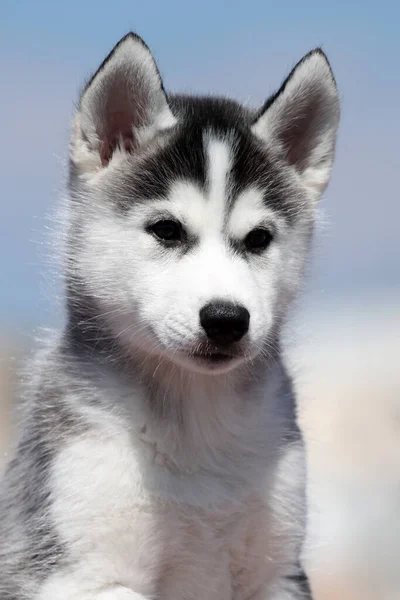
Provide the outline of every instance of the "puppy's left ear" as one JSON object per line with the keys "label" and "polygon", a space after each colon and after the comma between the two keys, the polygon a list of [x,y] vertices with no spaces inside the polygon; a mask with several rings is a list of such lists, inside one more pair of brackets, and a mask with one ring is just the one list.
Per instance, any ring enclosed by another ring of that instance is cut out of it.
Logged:
{"label": "puppy's left ear", "polygon": [[320,48],[308,53],[294,68],[281,87],[263,106],[252,127],[253,133],[260,138],[272,149],[277,149],[286,162],[297,170],[312,197],[317,200],[328,184],[334,156],[336,136],[340,114],[338,93],[334,77],[327,58]]}

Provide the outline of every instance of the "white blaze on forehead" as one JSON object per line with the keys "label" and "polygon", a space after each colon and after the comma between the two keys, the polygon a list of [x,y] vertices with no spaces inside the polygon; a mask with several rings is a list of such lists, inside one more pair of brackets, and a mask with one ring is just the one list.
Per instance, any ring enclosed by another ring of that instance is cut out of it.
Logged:
{"label": "white blaze on forehead", "polygon": [[250,187],[239,195],[234,204],[230,216],[228,225],[230,235],[235,238],[243,238],[254,228],[263,225],[267,226],[270,224],[279,229],[282,224],[278,214],[265,204],[264,200],[263,193],[258,187]]}
{"label": "white blaze on forehead", "polygon": [[208,185],[208,190],[209,210],[215,223],[218,223],[220,229],[222,228],[226,209],[228,189],[229,184],[228,177],[232,163],[231,150],[228,143],[223,141],[211,138],[209,139],[205,138],[204,142],[206,147],[207,159],[207,172],[206,176]]}

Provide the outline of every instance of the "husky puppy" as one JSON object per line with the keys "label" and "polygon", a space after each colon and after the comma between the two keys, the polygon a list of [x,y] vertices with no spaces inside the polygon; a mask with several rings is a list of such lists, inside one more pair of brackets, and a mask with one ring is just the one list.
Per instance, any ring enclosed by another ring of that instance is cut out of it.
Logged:
{"label": "husky puppy", "polygon": [[227,98],[168,95],[149,49],[138,36],[130,32],[115,47],[84,88],[76,114],[70,146],[69,200],[65,247],[66,326],[38,357],[26,393],[26,407],[19,440],[0,487],[0,600],[294,600],[311,597],[301,566],[301,551],[306,512],[304,454],[291,382],[280,355],[280,334],[288,308],[300,285],[312,235],[317,203],[330,178],[339,114],[337,87],[326,57],[319,48],[306,55],[262,108],[254,112]]}

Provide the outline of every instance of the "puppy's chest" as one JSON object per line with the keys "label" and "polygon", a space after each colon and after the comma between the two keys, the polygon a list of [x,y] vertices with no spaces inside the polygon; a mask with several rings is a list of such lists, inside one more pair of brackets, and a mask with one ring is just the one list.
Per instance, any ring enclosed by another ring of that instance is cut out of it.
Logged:
{"label": "puppy's chest", "polygon": [[261,495],[242,489],[233,494],[223,477],[197,478],[193,475],[176,474],[133,451],[129,436],[116,437],[86,436],[75,441],[60,453],[54,466],[52,512],[58,535],[77,562],[91,565],[99,577],[114,581],[145,596],[170,600],[245,600],[268,586],[292,557],[282,550],[286,546],[290,532],[282,531],[277,508],[271,500],[271,492]]}
{"label": "puppy's chest", "polygon": [[164,548],[163,563],[165,560],[164,576],[160,586],[167,598],[176,596],[179,590],[190,588],[194,598],[203,598],[217,597],[221,600],[243,600],[251,596],[266,585],[273,573],[271,549],[270,520],[267,509],[259,499],[249,499],[247,504],[239,510],[227,505],[217,512],[201,512],[193,510],[185,510],[171,518],[168,524],[175,530],[170,532],[174,542]]}

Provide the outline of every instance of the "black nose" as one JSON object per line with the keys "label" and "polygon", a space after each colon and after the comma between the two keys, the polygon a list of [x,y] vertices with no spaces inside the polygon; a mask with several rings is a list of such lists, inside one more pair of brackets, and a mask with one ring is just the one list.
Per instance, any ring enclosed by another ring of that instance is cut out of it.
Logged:
{"label": "black nose", "polygon": [[243,306],[223,301],[214,301],[204,306],[200,311],[200,323],[210,340],[220,345],[228,345],[241,339],[247,332],[249,328],[250,315],[247,309]]}

